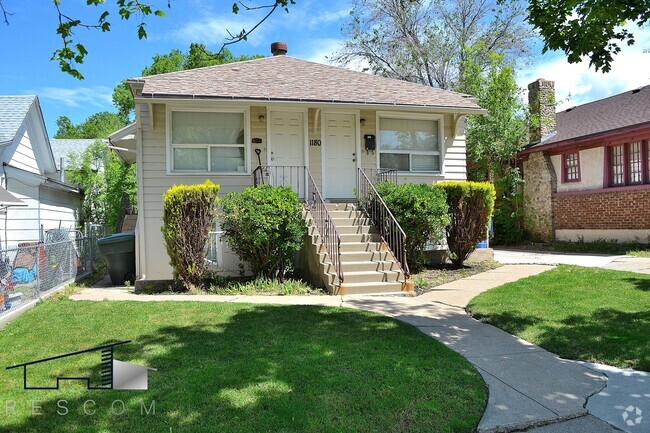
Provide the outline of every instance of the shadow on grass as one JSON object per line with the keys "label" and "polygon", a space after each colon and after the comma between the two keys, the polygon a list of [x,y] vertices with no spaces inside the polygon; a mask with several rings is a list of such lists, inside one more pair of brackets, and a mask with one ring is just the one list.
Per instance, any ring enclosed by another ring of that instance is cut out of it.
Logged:
{"label": "shadow on grass", "polygon": [[515,335],[519,334],[529,328],[543,322],[543,319],[533,316],[524,316],[520,314],[511,312],[505,312],[501,313],[496,313],[486,314],[472,313],[473,317],[497,327],[511,334]]}
{"label": "shadow on grass", "polygon": [[565,358],[583,360],[636,369],[644,371],[650,371],[650,317],[650,311],[634,312],[630,313],[601,307],[589,316],[572,315],[561,322],[561,326],[555,327],[544,326],[543,331],[539,338],[539,345]]}
{"label": "shadow on grass", "polygon": [[497,314],[474,314],[474,317],[498,327],[507,332],[525,338],[533,334],[532,342],[566,359],[580,360],[636,369],[650,372],[650,311],[634,312],[624,312],[608,308],[601,308],[589,315],[572,315],[558,322],[550,322],[538,317],[521,315],[516,313],[508,312]]}
{"label": "shadow on grass", "polygon": [[624,278],[623,280],[634,285],[635,288],[642,291],[650,291],[650,279],[646,278]]}
{"label": "shadow on grass", "polygon": [[[239,309],[229,317],[206,311],[202,320],[187,326],[150,326],[144,317],[141,334],[131,343],[116,349],[115,358],[157,368],[158,372],[149,372],[149,391],[46,391],[24,391],[25,400],[40,399],[42,416],[26,416],[14,422],[9,417],[2,420],[8,432],[46,432],[55,433],[108,431],[113,432],[243,432],[270,431],[303,432],[318,431],[409,431],[465,432],[474,429],[481,417],[486,398],[484,385],[475,370],[458,355],[430,340],[415,329],[387,318],[339,309],[311,307],[260,306]],[[57,415],[59,400],[66,400],[67,415]],[[149,410],[155,400],[155,414],[143,412],[143,407]],[[84,405],[89,399],[95,402],[85,407],[92,415],[84,414]],[[167,314],[178,314],[172,307]]]}

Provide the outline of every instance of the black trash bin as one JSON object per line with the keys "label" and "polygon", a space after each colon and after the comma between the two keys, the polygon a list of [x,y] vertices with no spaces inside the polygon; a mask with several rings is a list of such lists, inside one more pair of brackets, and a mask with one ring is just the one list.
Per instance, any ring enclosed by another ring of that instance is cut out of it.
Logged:
{"label": "black trash bin", "polygon": [[134,282],[136,269],[135,264],[135,233],[120,233],[99,239],[97,242],[100,253],[104,256],[112,284],[117,285],[122,285],[126,280]]}

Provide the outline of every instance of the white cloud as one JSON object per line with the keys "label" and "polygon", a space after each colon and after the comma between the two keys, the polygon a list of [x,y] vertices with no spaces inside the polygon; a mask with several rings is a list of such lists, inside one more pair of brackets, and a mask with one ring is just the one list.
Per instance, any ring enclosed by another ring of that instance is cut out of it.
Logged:
{"label": "white cloud", "polygon": [[315,14],[308,22],[308,26],[313,28],[314,27],[322,25],[325,25],[337,22],[349,16],[351,11],[351,8],[346,8],[336,11],[324,11],[323,13]]}
{"label": "white cloud", "polygon": [[[204,18],[200,20],[192,21],[186,23],[175,31],[172,36],[176,39],[186,43],[194,42],[201,43],[208,45],[222,44],[231,34],[236,35],[243,29],[250,30],[259,21],[250,16],[245,16],[229,14],[228,15],[218,14]],[[248,40],[251,45],[256,46],[260,44],[264,39],[264,34],[269,29],[266,22],[252,33]]]}
{"label": "white cloud", "polygon": [[589,62],[586,58],[582,63],[574,64],[569,64],[562,52],[544,55],[540,60],[537,65],[520,72],[517,78],[518,84],[526,90],[529,83],[539,78],[555,81],[556,97],[559,111],[564,109],[621,93],[634,88],[650,84],[650,70],[646,67],[650,62],[650,55],[647,51],[650,47],[650,28],[642,31],[638,29],[634,31],[637,40],[636,44],[630,47],[624,46],[619,54],[615,56],[610,73],[595,72],[593,68],[589,68]]}
{"label": "white cloud", "polygon": [[70,107],[94,106],[101,108],[106,108],[112,104],[112,95],[113,89],[105,86],[96,86],[92,87],[65,88],[55,87],[47,87],[39,89],[35,93],[39,95],[39,98],[46,99],[58,102]]}
{"label": "white cloud", "polygon": [[307,44],[304,45],[308,50],[308,52],[304,52],[305,48],[298,50],[295,56],[311,61],[325,64],[329,64],[333,53],[340,49],[343,43],[342,39],[330,38],[313,39]]}

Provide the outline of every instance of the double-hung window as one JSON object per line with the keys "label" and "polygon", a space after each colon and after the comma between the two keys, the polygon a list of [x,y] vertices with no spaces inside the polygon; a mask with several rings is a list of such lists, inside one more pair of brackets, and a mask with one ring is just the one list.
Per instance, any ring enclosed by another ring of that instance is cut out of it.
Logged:
{"label": "double-hung window", "polygon": [[614,186],[637,185],[650,183],[650,142],[647,140],[643,141],[639,140],[633,142],[612,146],[608,148],[609,174],[609,186]]}
{"label": "double-hung window", "polygon": [[441,148],[442,144],[442,117],[428,118],[405,118],[388,114],[379,114],[379,169],[395,169],[401,172],[422,172],[437,173],[441,172],[442,162]]}
{"label": "double-hung window", "polygon": [[230,174],[245,173],[247,169],[247,153],[245,125],[246,117],[244,112],[190,111],[177,111],[171,110],[170,115],[171,172],[184,173],[215,173]]}
{"label": "double-hung window", "polygon": [[580,171],[580,165],[579,154],[577,151],[573,153],[568,153],[563,155],[563,167],[564,171],[563,182],[577,182],[581,180]]}

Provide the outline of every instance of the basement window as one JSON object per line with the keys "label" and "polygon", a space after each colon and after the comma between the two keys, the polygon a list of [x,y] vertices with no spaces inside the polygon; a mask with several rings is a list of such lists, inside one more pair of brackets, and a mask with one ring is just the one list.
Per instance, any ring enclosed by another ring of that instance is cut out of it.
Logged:
{"label": "basement window", "polygon": [[563,182],[577,182],[581,181],[579,151],[574,153],[563,154]]}
{"label": "basement window", "polygon": [[394,169],[400,172],[429,173],[441,173],[442,161],[441,148],[443,127],[442,122],[442,116],[417,117],[394,113],[378,113],[378,120],[378,154],[378,166],[382,169]]}

